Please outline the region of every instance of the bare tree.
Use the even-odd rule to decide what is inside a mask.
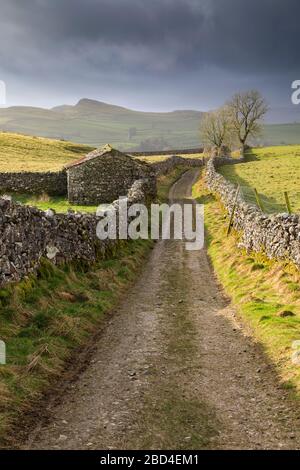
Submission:
[[[260,135],[262,128],[261,122],[268,110],[268,107],[266,102],[259,92],[255,90],[250,90],[250,91],[235,94],[227,106],[230,114],[230,118],[232,129],[241,146],[243,152],[249,137],[254,137]]]
[[[211,145],[217,148],[219,154],[220,153],[222,146],[231,144],[230,143],[231,124],[227,107],[223,107],[218,110],[211,112],[206,113],[201,122],[200,127],[200,131],[202,143]]]

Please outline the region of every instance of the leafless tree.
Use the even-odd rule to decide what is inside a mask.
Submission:
[[[243,93],[236,93],[228,104],[227,106],[229,111],[232,130],[241,146],[243,152],[249,137],[254,137],[260,135],[262,128],[261,122],[268,110],[268,107],[266,102],[259,92],[255,90],[251,90]]]
[[[230,143],[231,125],[229,113],[227,107],[223,107],[215,111],[206,113],[202,120],[200,125],[200,129],[201,139],[203,144],[208,144],[214,146],[218,151],[220,153],[222,146],[231,144]]]

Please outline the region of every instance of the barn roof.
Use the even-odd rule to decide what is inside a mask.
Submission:
[[[131,157],[115,149],[108,144],[107,144],[102,147],[91,152],[86,155],[78,160],[74,161],[64,167],[67,169],[81,165],[89,161],[103,156],[107,154],[111,154],[123,156],[130,158],[132,158]]]

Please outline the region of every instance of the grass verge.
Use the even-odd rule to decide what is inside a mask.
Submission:
[[[249,253],[241,249],[237,249],[239,234],[234,232],[226,238],[226,231],[228,223],[228,217],[221,203],[212,193],[206,190],[203,175],[193,188],[193,195],[199,203],[205,204],[205,220],[207,249],[217,276],[236,306],[238,314],[243,323],[250,329],[253,335],[263,346],[268,356],[276,366],[285,386],[294,390],[299,397],[300,387],[300,366],[293,363],[291,357],[293,352],[292,343],[300,338],[300,273],[295,266],[289,263],[269,260],[263,254]]]
[[[51,385],[57,378],[76,349],[85,345],[92,333],[98,330],[105,314],[113,308],[126,288],[134,279],[153,242],[140,240],[120,244],[118,249],[108,259],[100,261],[93,267],[75,266],[65,266],[57,267],[44,260],[37,276],[31,276],[19,283],[0,289],[0,337],[7,345],[7,365],[0,365],[0,441],[4,442],[5,436],[24,411],[28,411],[35,402]]]
[[[159,201],[163,202],[168,200],[168,197],[171,186],[180,178],[182,174],[186,172],[189,168],[189,167],[184,165],[180,165],[168,174],[160,176],[157,180],[158,186],[157,196]]]

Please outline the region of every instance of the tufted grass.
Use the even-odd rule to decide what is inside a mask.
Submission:
[[[284,146],[260,148],[255,148],[250,151],[247,156],[247,162],[243,164],[223,166],[219,170],[227,179],[236,184],[240,184],[244,196],[247,201],[256,204],[253,188],[256,188],[260,195],[265,212],[269,213],[280,212],[287,212],[283,191],[288,191],[293,212],[300,212],[300,145],[293,145],[291,146]]]
[[[122,243],[107,259],[100,261],[93,266],[73,265],[57,267],[44,259],[37,276],[31,276],[17,284],[0,289],[0,338],[6,342],[7,352],[7,365],[0,365],[0,446],[4,445],[7,434],[20,417],[23,411],[28,411],[34,403],[59,377],[74,351],[84,347],[95,332],[99,330],[105,316],[116,304],[128,286],[135,278],[153,243],[144,239],[132,242]]]
[[[216,273],[226,292],[232,299],[237,309],[238,316],[244,325],[263,346],[267,354],[276,367],[281,377],[283,385],[294,390],[300,396],[300,367],[292,364],[291,358],[293,341],[300,340],[300,273],[295,266],[289,263],[268,260],[263,254],[249,253],[241,249],[237,249],[239,234],[233,231],[230,236],[226,238],[226,231],[228,224],[228,217],[221,204],[212,193],[205,189],[205,184],[202,177],[194,186],[193,193],[199,203],[205,203],[205,214],[206,242],[209,255]],[[295,315],[282,318],[279,314],[285,310]]]

